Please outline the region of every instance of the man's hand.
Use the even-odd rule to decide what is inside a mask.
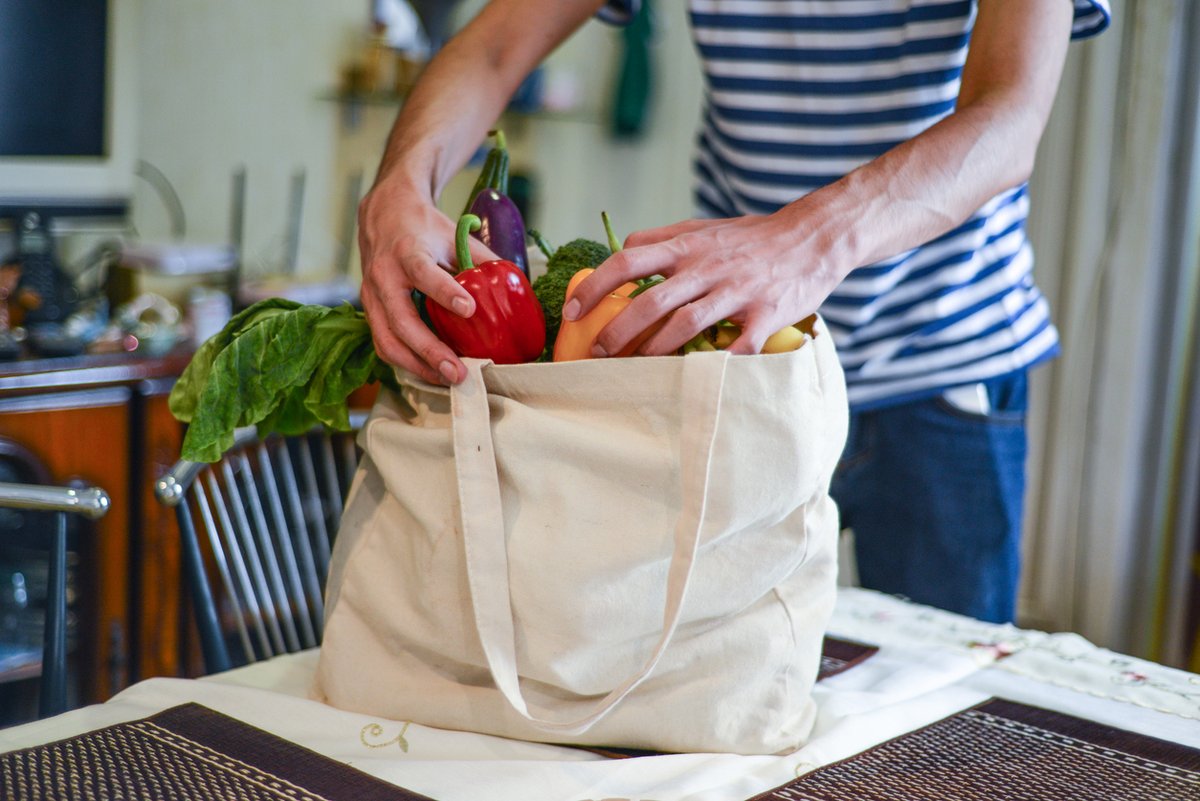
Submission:
[[[1027,180],[1058,83],[1071,30],[1072,3],[1040,0],[981,0],[955,112],[838,181],[797,200],[773,214],[726,220],[686,222],[630,236],[627,249],[611,257],[579,286],[564,310],[564,320],[585,315],[603,296],[625,282],[661,273],[667,281],[642,293],[600,333],[595,356],[617,353],[641,332],[665,318],[665,325],[638,349],[648,356],[672,352],[706,327],[726,318],[741,323],[744,331],[730,349],[738,353],[756,353],[770,334],[813,313],[851,270],[912,249],[956,227],[992,197]]]
[[[378,354],[386,361],[405,368],[432,383],[457,383],[465,377],[465,368],[457,355],[428,328],[419,316],[410,293],[415,289],[425,293],[427,303],[436,303],[465,318],[475,312],[474,298],[451,276],[458,269],[454,255],[455,224],[419,192],[393,188],[385,182],[376,185],[361,204],[359,212],[359,240],[363,269],[362,301]],[[481,242],[471,239],[471,254],[476,263],[496,258]]]
[[[363,268],[362,300],[378,352],[386,362],[403,367],[434,383],[458,383],[466,377],[462,361],[420,321],[410,294],[414,288],[424,293],[428,299],[466,318],[474,312],[474,301],[449,274],[454,264],[455,224],[436,208],[435,199],[452,175],[459,172],[493,125],[519,84],[544,57],[596,12],[605,0],[490,0],[476,18],[438,52],[405,102],[389,138],[374,187],[359,207],[359,239]],[[481,243],[471,240],[472,256],[477,262],[496,257]]]
[[[806,219],[805,203],[797,203],[770,216],[751,216],[721,220],[692,220],[630,235],[623,250],[611,257],[579,286],[564,310],[564,319],[576,317],[624,282],[659,273],[667,280],[638,295],[600,334],[594,356],[618,353],[642,331],[666,317],[664,326],[637,349],[644,356],[672,353],[705,328],[725,319],[739,322],[743,332],[727,350],[741,354],[759,353],[770,334],[811,314],[844,276],[834,268],[832,244],[816,217]]]

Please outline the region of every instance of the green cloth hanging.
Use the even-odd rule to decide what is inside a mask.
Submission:
[[[613,107],[613,132],[617,138],[635,138],[643,133],[653,82],[652,77],[653,67],[650,56],[650,44],[653,37],[653,17],[650,0],[642,0],[640,7],[631,21],[622,31],[623,47]]]

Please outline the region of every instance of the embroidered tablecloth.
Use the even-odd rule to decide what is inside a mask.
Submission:
[[[0,731],[0,752],[29,748],[145,718],[189,702],[197,703],[395,786],[440,801],[738,801],[789,785],[802,776],[814,782],[824,769],[846,770],[886,748],[902,747],[901,739],[981,706],[991,698],[1003,698],[1102,726],[1200,749],[1200,677],[1108,652],[1072,635],[1052,635],[976,621],[867,591],[842,589],[829,629],[832,637],[878,647],[878,651],[845,670],[822,678],[813,689],[819,715],[809,743],[795,753],[779,755],[677,754],[635,759],[611,759],[583,750],[431,728],[414,723],[337,710],[308,699],[317,660],[315,650],[286,656],[200,680],[154,678],[137,683],[110,700],[43,721]],[[1184,796],[1169,784],[1160,801],[1200,801],[1196,788],[1184,783]],[[972,773],[943,776],[958,792],[971,787]],[[1064,735],[1087,742],[1086,732],[1061,730],[1032,721],[1053,736]],[[1024,797],[1044,801],[1078,797],[1041,793]]]

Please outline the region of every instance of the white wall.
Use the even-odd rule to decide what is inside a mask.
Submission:
[[[327,273],[339,261],[347,179],[361,169],[368,187],[397,107],[388,105],[365,105],[352,126],[340,105],[328,99],[341,68],[360,48],[367,18],[367,0],[254,0],[178,0],[169,3],[141,1],[139,156],[165,172],[183,201],[191,241],[225,241],[229,231],[231,175],[242,164],[248,169],[248,196],[245,253],[250,271],[277,268],[283,258],[288,182],[294,169],[308,170],[299,265],[302,272]],[[502,123],[510,137],[514,168],[533,172],[541,195],[533,222],[556,244],[583,235],[602,240],[598,212],[609,209],[622,233],[687,217],[690,210],[690,149],[699,109],[700,79],[681,4],[664,2],[656,55],[658,84],[644,137],[633,142],[617,143],[608,135],[608,111],[620,34],[595,20],[547,60],[547,69],[575,74],[583,86],[583,107],[578,114],[555,118],[506,116]],[[134,221],[143,237],[154,240],[170,238],[169,220],[158,198],[144,181],[136,187]],[[466,173],[448,187],[443,207],[457,209],[474,176]],[[468,18],[480,3],[464,4],[460,17]],[[357,251],[351,262],[357,275]]]
[[[701,89],[698,62],[687,27],[683,3],[660,4],[658,35],[652,50],[655,87],[647,115],[645,133],[633,140],[615,140],[610,134],[610,106],[617,73],[620,32],[597,21],[591,21],[545,60],[546,73],[578,82],[581,106],[571,113],[527,116],[507,113],[499,122],[506,132],[512,156],[512,169],[533,175],[538,199],[528,224],[541,230],[555,246],[580,236],[603,240],[599,212],[609,210],[620,234],[685,219],[691,212],[690,150],[699,116]],[[356,128],[342,126],[337,173],[345,176],[360,169],[370,181],[397,109],[386,106],[364,106]],[[447,186],[440,206],[451,213],[460,209],[475,176],[470,168]],[[462,5],[457,19],[463,25],[483,4],[478,0]]]
[[[598,213],[608,209],[620,234],[679,221],[691,216],[691,153],[699,116],[701,93],[700,71],[686,22],[684,2],[657,3],[658,37],[652,51],[655,84],[643,138],[623,143],[610,136],[610,105],[616,77],[620,32],[593,21],[548,61],[548,68],[570,70],[591,80],[586,94],[597,119],[591,123],[547,122],[537,124],[530,136],[533,147],[522,151],[520,161],[537,163],[544,197],[537,223],[555,244],[579,236],[603,240]]]
[[[248,191],[244,249],[249,270],[277,269],[282,262],[289,182],[293,171],[304,168],[308,176],[298,265],[301,271],[328,271],[335,253],[341,193],[336,191],[334,169],[339,134],[337,106],[320,97],[336,84],[339,65],[348,58],[367,25],[366,0],[175,0],[168,2],[140,1],[140,75],[139,156],[165,173],[180,197],[187,217],[187,240],[220,243],[229,240],[232,174],[240,166],[246,167]],[[161,202],[146,182],[139,182],[134,195],[134,221],[143,238],[160,241],[170,238],[169,220]]]

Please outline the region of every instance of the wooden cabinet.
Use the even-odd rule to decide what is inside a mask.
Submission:
[[[191,354],[181,350],[158,358],[125,354],[22,361],[0,364],[0,435],[20,443],[45,465],[56,484],[78,480],[103,487],[111,496],[111,510],[79,543],[77,613],[79,617],[78,674],[81,702],[102,701],[137,679],[160,675],[183,675],[182,594],[179,572],[178,538],[173,517],[153,496],[153,482],[177,460],[183,431],[168,411],[167,395]]]

